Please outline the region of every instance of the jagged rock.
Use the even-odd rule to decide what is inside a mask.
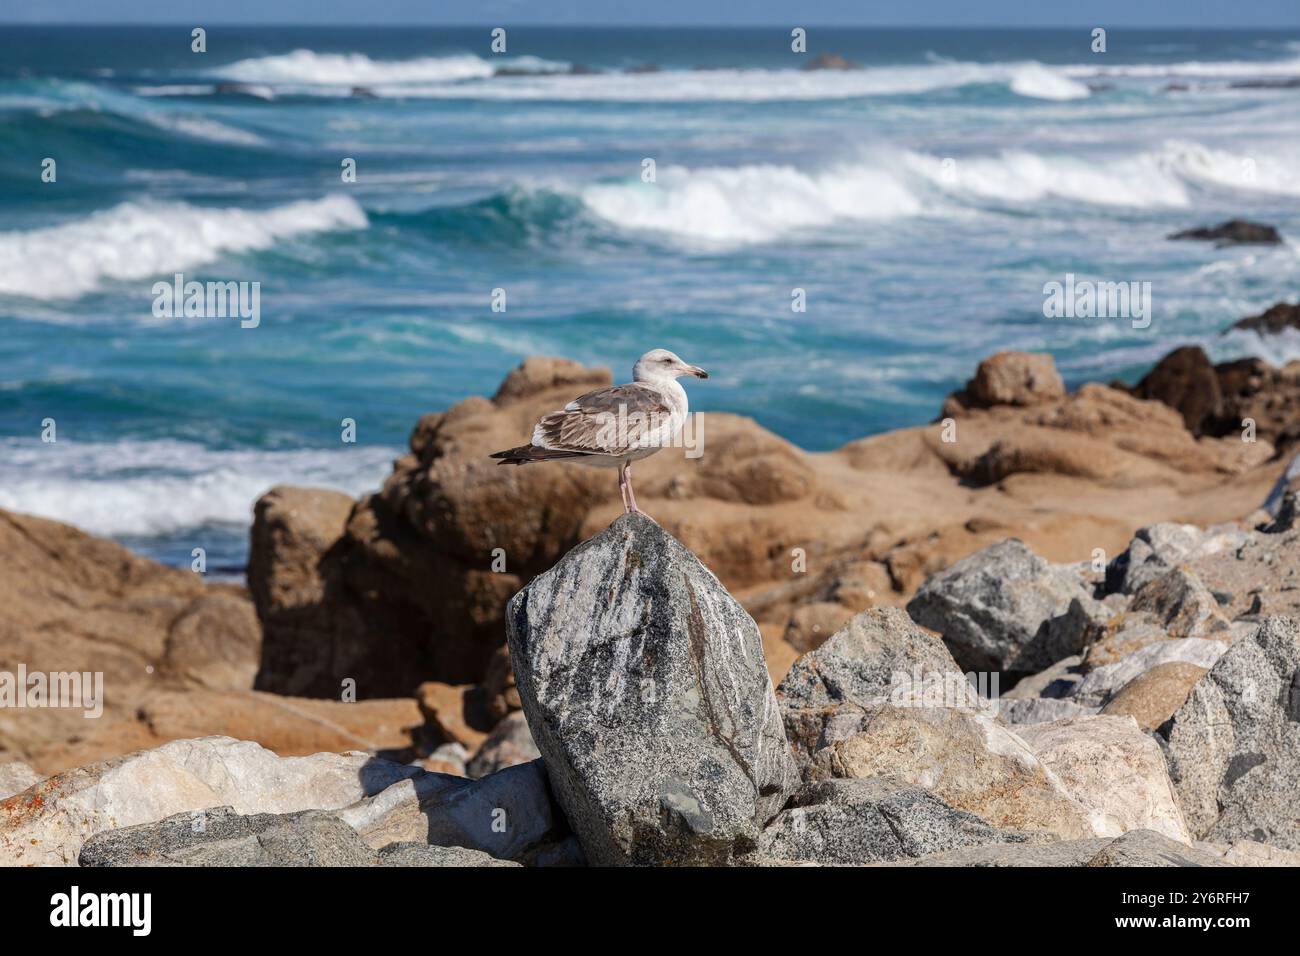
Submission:
[[[462,847],[431,846],[427,844],[415,842],[390,844],[379,851],[379,864],[386,866],[414,867],[517,867],[522,865],[516,862],[498,859],[480,851]]]
[[[1019,540],[1012,538],[976,553],[927,581],[906,608],[915,621],[940,633],[960,667],[976,671],[1036,672],[1082,650],[1084,635],[1075,628],[1052,629],[1048,625],[1052,619],[1088,608],[1099,617],[1109,617],[1109,610],[1088,595],[1075,575],[1038,557]],[[1078,602],[1081,608],[1071,612],[1071,602]]]
[[[1198,346],[1185,346],[1168,353],[1139,382],[1132,392],[1140,398],[1160,401],[1178,411],[1190,431],[1197,435],[1203,434],[1203,427],[1207,420],[1216,421],[1224,415],[1224,402],[1219,380],[1213,365],[1202,348]]]
[[[38,773],[26,764],[18,761],[0,764],[0,801],[29,788],[44,779],[42,775]]]
[[[174,815],[161,821],[106,831],[89,838],[80,851],[79,860],[82,867],[161,866],[366,866],[376,863],[376,855],[352,829],[331,812],[311,811],[288,814],[239,815],[229,806]]]
[[[1100,713],[1104,716],[1131,716],[1143,731],[1154,731],[1173,715],[1185,701],[1195,683],[1208,672],[1208,668],[1181,661],[1173,661],[1156,665],[1127,683],[1112,696]]]
[[[1067,718],[1087,716],[1097,713],[1097,708],[1085,706],[1071,700],[1050,698],[1001,699],[998,711],[999,718],[1005,723],[1011,725],[1044,723]]]
[[[442,846],[459,846],[479,850],[501,859],[523,860],[569,835],[564,819],[556,807],[541,760],[505,769],[476,781],[435,773],[419,774],[396,783],[381,792],[340,810],[337,815],[357,832],[370,847],[378,849],[396,842],[414,842]]]
[[[0,865],[64,865],[74,863],[84,841],[99,832],[161,820],[179,813],[229,806],[239,814],[289,813],[310,809],[336,810],[420,771],[359,753],[280,758],[252,742],[210,736],[199,740],[180,740],[97,764],[60,773],[0,803]]]
[[[503,719],[486,739],[467,765],[467,776],[476,779],[508,767],[535,760],[541,756],[533,739],[523,712],[516,711]]]
[[[888,700],[899,681],[911,681],[917,675],[961,673],[951,655],[938,638],[916,626],[906,613],[896,608],[871,608],[857,615],[818,648],[803,655],[796,661],[778,688],[778,694],[785,709],[821,708],[848,702],[864,705]]]
[[[1179,808],[1159,745],[1139,728],[1131,717],[1084,716],[1017,727],[1017,733],[1033,750],[1040,761],[1060,779],[1073,798],[1087,807],[1092,831],[1099,836],[1116,836],[1131,830],[1150,829],[1187,845],[1192,839]]]
[[[523,707],[558,800],[592,864],[719,863],[752,846],[760,829],[781,807],[797,776],[763,655],[761,638],[752,620],[696,557],[649,518],[625,514],[602,533],[578,546],[511,600],[507,616],[510,650]]]
[[[1280,244],[1283,240],[1275,227],[1239,219],[1233,219],[1211,227],[1197,227],[1171,234],[1167,238],[1173,240],[1192,240],[1215,241],[1218,246],[1245,244]]]
[[[1232,328],[1253,331],[1263,335],[1267,334],[1272,335],[1280,334],[1288,330],[1300,331],[1300,304],[1291,304],[1284,302],[1279,302],[1260,314],[1244,318],[1233,324]]]
[[[1107,590],[1131,594],[1197,553],[1203,540],[1202,531],[1194,525],[1166,523],[1140,528],[1126,551],[1116,557],[1107,568]]]
[[[1248,838],[1290,850],[1300,849],[1300,824],[1295,811],[1295,794],[1300,782],[1300,622],[1287,618],[1266,619],[1252,638],[1239,640],[1222,655],[1206,676],[1195,685],[1186,701],[1173,717],[1166,731],[1170,772],[1191,831],[1200,839],[1222,843]]]
[[[1211,668],[1229,647],[1225,641],[1208,639],[1189,638],[1181,640],[1168,640],[1150,644],[1115,662],[1091,670],[1071,693],[1069,699],[1087,706],[1104,706],[1125,686],[1159,665],[1175,662],[1183,662],[1204,668]]]
[[[1173,638],[1206,637],[1229,630],[1229,623],[1220,610],[1218,601],[1195,575],[1181,568],[1174,568],[1138,589],[1128,607],[1129,614],[1147,613],[1154,616]]]
[[[956,810],[921,787],[903,786],[880,780],[827,780],[805,785],[791,799],[789,805],[763,832],[756,856],[772,860],[846,864],[858,864],[914,858],[955,848],[1007,842],[1026,843],[1031,835],[995,829],[974,815]]]

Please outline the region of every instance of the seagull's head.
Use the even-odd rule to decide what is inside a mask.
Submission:
[[[689,375],[704,379],[708,379],[708,373],[701,368],[688,364],[673,352],[665,349],[654,349],[644,354],[636,363],[633,370],[633,379],[638,382],[675,379],[684,375]]]

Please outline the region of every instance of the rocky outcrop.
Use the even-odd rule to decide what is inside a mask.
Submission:
[[[511,600],[507,615],[510,650],[523,707],[557,798],[591,862],[599,864],[720,863],[754,848],[761,827],[779,811],[795,782],[795,770],[754,622],[695,556],[649,518],[626,514],[599,535],[580,545]]]
[[[1158,401],[1178,411],[1192,435],[1229,438],[1240,442],[1251,422],[1255,442],[1267,442],[1271,446],[1290,447],[1300,435],[1300,361],[1278,368],[1259,358],[1243,358],[1212,365],[1201,346],[1183,346],[1168,354],[1131,390],[1136,397]],[[1296,307],[1279,304],[1261,315],[1242,320],[1232,328],[1270,334],[1287,328]]]
[[[1199,838],[1220,843],[1250,838],[1289,850],[1300,849],[1300,827],[1295,814],[1295,786],[1300,777],[1300,621],[1284,618],[1268,618],[1251,638],[1237,641],[1200,680],[1165,729],[1171,776],[1191,831]]]
[[[1246,317],[1234,323],[1231,328],[1255,332],[1264,335],[1276,335],[1289,331],[1300,331],[1300,304],[1294,304],[1279,302],[1258,315]]]
[[[1259,244],[1272,245],[1279,244],[1283,241],[1277,229],[1272,226],[1239,219],[1233,219],[1211,227],[1197,227],[1171,234],[1167,238],[1173,240],[1189,240],[1214,241],[1218,246]]]
[[[961,668],[977,671],[1037,672],[1083,649],[1087,634],[1085,624],[1089,621],[1103,621],[1111,615],[1108,609],[1094,600],[1076,575],[1058,568],[1033,553],[1019,540],[1009,539],[962,560],[927,581],[908,604],[908,614],[919,623],[939,632]],[[1073,610],[1074,623],[1066,616]]]
[[[988,408],[1001,405],[1018,406],[1029,406],[1063,399],[1066,394],[1064,384],[1050,355],[1015,351],[1003,351],[985,359],[979,363],[974,377],[966,383],[966,387],[948,398],[942,416],[958,415],[972,408]]]

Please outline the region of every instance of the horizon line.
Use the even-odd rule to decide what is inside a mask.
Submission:
[[[693,23],[548,23],[523,21],[514,23],[513,27],[560,29],[697,30],[754,31],[800,27],[807,29],[918,30],[974,31],[978,30],[1043,31],[1092,30],[1100,26],[1109,32],[1123,30],[1138,31],[1206,30],[1228,32],[1247,32],[1273,30],[1300,30],[1300,23],[1288,25],[1266,24],[1247,26],[1230,26],[1218,24],[1131,25],[1105,26],[1097,23],[1062,25],[963,24],[940,26],[919,24],[773,23],[748,24],[744,25]],[[512,24],[508,21],[489,23],[433,23],[425,22],[361,23],[345,21],[316,22],[296,21],[208,21],[212,26],[248,28],[278,27],[313,28],[334,27],[350,29],[491,29]],[[108,22],[104,21],[36,21],[0,19],[0,26],[102,28],[204,26],[200,18],[187,20],[167,20]]]

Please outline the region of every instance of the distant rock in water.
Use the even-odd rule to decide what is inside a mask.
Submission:
[[[1279,302],[1260,314],[1244,318],[1233,324],[1231,328],[1252,331],[1262,334],[1279,334],[1287,330],[1300,330],[1300,304],[1291,304],[1284,302]]]
[[[644,64],[638,64],[627,68],[626,72],[630,74],[638,74],[657,73],[661,71],[661,66],[651,63]]]
[[[1192,240],[1215,241],[1219,246],[1249,244],[1280,244],[1283,238],[1274,226],[1237,219],[1233,219],[1212,227],[1202,227],[1185,230],[1168,236],[1170,240]]]
[[[861,65],[838,54],[823,53],[818,55],[801,68],[806,71],[823,70],[838,70],[842,71],[862,69]]]
[[[1285,77],[1287,78],[1240,80],[1229,83],[1229,87],[1235,89],[1293,89],[1300,88],[1300,77]]]
[[[522,703],[556,796],[593,864],[721,864],[755,848],[761,828],[778,812],[797,783],[797,774],[764,658],[760,634],[753,620],[691,552],[650,518],[629,513],[566,555],[553,569],[537,577],[511,601],[507,613],[510,652]]]

